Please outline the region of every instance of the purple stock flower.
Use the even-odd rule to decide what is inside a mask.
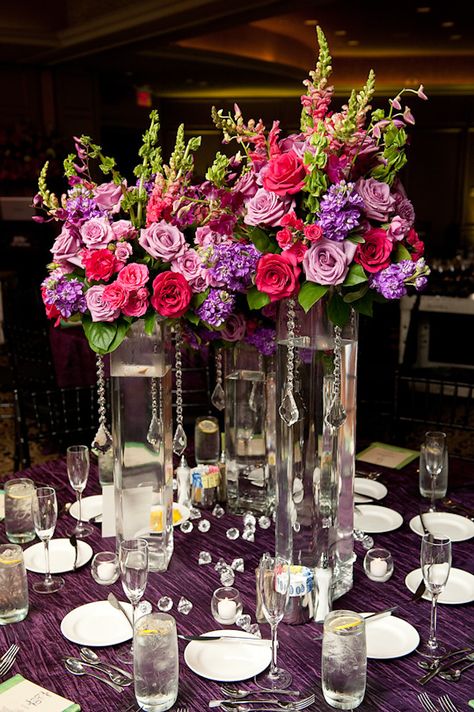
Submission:
[[[320,215],[320,225],[323,230],[324,237],[328,239],[340,242],[345,239],[349,232],[359,225],[361,211],[364,204],[363,200],[354,190],[354,184],[343,180],[338,183],[331,186],[328,192],[321,200]]]
[[[233,311],[235,303],[235,296],[224,290],[215,289],[211,289],[209,295],[197,311],[198,317],[211,326],[218,327],[222,325]]]
[[[44,281],[42,286],[45,288],[44,299],[45,303],[55,305],[62,317],[69,318],[73,313],[80,312],[85,312],[87,308],[86,300],[84,295],[82,283],[75,279],[68,279],[61,275],[58,279],[49,277]]]
[[[403,260],[388,267],[373,275],[370,280],[370,287],[373,288],[387,299],[399,299],[407,294],[407,285],[412,285],[418,290],[423,289],[427,283],[426,275],[430,272],[423,258],[415,262],[408,260]]]
[[[226,242],[214,246],[211,259],[213,264],[209,271],[212,279],[212,283],[217,286],[221,286],[233,291],[244,291],[250,286],[252,277],[256,271],[256,267],[260,254],[253,244],[244,244],[233,242]]]
[[[259,352],[266,356],[273,355],[276,351],[276,330],[270,327],[261,327],[256,329],[253,333],[249,334],[245,339],[246,342],[256,347]]]
[[[66,201],[66,209],[67,221],[74,224],[79,224],[92,218],[102,217],[107,211],[99,207],[89,191],[81,186],[79,191],[76,187],[68,192],[68,197]]]

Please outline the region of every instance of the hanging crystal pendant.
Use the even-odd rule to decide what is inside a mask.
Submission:
[[[279,412],[280,416],[286,424],[290,427],[296,423],[299,419],[299,412],[297,404],[294,395],[292,391],[288,390],[281,403],[279,408]]]
[[[183,410],[182,387],[182,335],[179,325],[176,329],[175,356],[176,388],[176,420],[177,426],[174,434],[172,447],[173,451],[176,455],[181,456],[187,447],[187,437],[183,427]]]
[[[340,395],[341,375],[342,329],[338,326],[334,326],[334,332],[335,336],[334,343],[333,392],[331,402],[328,408],[325,419],[328,425],[334,428],[339,428],[345,423],[347,416],[346,412],[342,403]]]
[[[175,431],[173,439],[173,451],[176,455],[181,456],[185,450],[187,445],[187,437],[183,427],[181,424],[178,424]]]
[[[160,395],[160,401],[158,404],[157,379],[152,377],[151,382],[151,393],[152,401],[151,405],[152,415],[147,435],[147,440],[156,452],[159,452],[163,441],[163,431],[161,409],[161,392]]]
[[[215,387],[211,396],[211,403],[216,409],[222,411],[225,407],[225,391],[222,385],[222,350],[218,349],[216,353],[215,361],[216,375],[216,383]]]
[[[293,298],[288,299],[287,316],[287,370],[286,391],[278,410],[280,416],[285,423],[290,427],[298,421],[300,416],[298,406],[294,394],[295,358],[295,302]]]
[[[106,425],[106,409],[105,386],[105,381],[103,357],[97,353],[96,359],[97,375],[98,409],[99,425],[97,432],[91,446],[92,451],[97,455],[104,454],[109,451],[112,445],[112,437]]]

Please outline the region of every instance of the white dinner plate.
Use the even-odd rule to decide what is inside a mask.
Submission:
[[[409,623],[403,619],[391,615],[367,623],[366,628],[367,658],[376,659],[388,659],[401,657],[408,654],[417,648],[420,641],[420,637],[416,629]]]
[[[188,644],[184,652],[184,659],[189,668],[198,675],[207,679],[223,682],[233,682],[245,680],[257,675],[268,667],[271,661],[271,647],[244,643],[236,643],[221,639],[210,643],[193,641]],[[225,636],[241,636],[243,631],[229,629],[225,631]],[[216,635],[224,631],[218,630],[213,630],[203,635]]]
[[[422,515],[427,527],[431,534],[450,538],[452,542],[458,542],[467,540],[474,536],[474,522],[467,518],[457,514],[449,512],[430,512]],[[411,529],[420,536],[424,535],[419,515],[410,520],[409,524]]]
[[[74,567],[75,549],[67,538],[51,539],[49,543],[50,571],[53,575],[73,571]],[[45,573],[45,551],[43,541],[31,546],[24,550],[24,558],[26,569],[35,573]],[[77,542],[78,548],[77,567],[84,565],[92,558],[93,552],[91,547],[88,543],[78,539]]]
[[[356,503],[363,502],[365,497],[381,500],[387,495],[388,491],[386,486],[380,482],[365,478],[359,477],[354,477],[354,498]]]
[[[452,605],[469,603],[474,601],[474,575],[461,569],[451,568],[446,586],[438,598],[439,603]],[[413,593],[415,592],[422,579],[422,570],[419,568],[410,572],[405,579],[405,584],[409,590]],[[426,600],[431,600],[431,595],[426,591],[422,598]]]
[[[81,502],[81,510],[82,520],[85,521],[95,517],[103,512],[103,499],[102,495],[94,495],[83,498]],[[77,501],[70,506],[69,513],[77,520],[79,516],[79,507]],[[102,516],[95,521],[100,522],[102,521]]]
[[[4,491],[0,491],[0,520],[3,520],[5,515],[5,507],[4,503],[5,499]]]
[[[107,600],[91,602],[78,607],[69,612],[62,620],[60,628],[64,637],[76,644],[94,647],[103,647],[122,643],[132,638],[132,629],[122,612],[114,608]],[[132,615],[132,607],[130,603],[120,602],[130,616]]]
[[[365,504],[358,504],[354,512],[354,528],[359,529],[366,533],[383,533],[395,530],[403,524],[403,518],[398,512],[392,509],[377,505]]]

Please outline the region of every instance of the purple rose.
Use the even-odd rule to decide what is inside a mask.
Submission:
[[[229,316],[220,332],[221,338],[226,341],[233,342],[242,341],[245,335],[246,329],[246,322],[244,317],[240,314],[234,313]]]
[[[401,241],[406,235],[410,229],[410,224],[405,221],[404,219],[399,216],[394,216],[388,228],[387,235],[391,240],[396,241]]]
[[[108,219],[104,217],[92,218],[83,223],[80,229],[80,234],[85,245],[90,249],[98,249],[106,247],[108,243],[115,239],[115,237],[110,225]]]
[[[263,224],[271,226],[276,226],[280,225],[281,218],[292,208],[292,203],[287,199],[283,199],[275,193],[268,191],[261,187],[253,197],[246,203],[247,213],[244,218],[244,222],[249,225],[256,225]]]
[[[355,187],[356,191],[362,198],[364,202],[364,210],[367,217],[382,222],[387,221],[389,214],[394,213],[395,200],[390,191],[390,186],[373,178],[364,179],[360,178],[357,182]]]
[[[120,309],[111,308],[103,298],[103,295],[106,285],[97,285],[88,289],[85,296],[87,307],[91,314],[92,322],[112,322],[120,315]]]
[[[195,240],[196,244],[205,247],[221,243],[226,237],[217,232],[213,230],[207,225],[206,226],[198,227],[196,230]]]
[[[248,171],[241,176],[236,182],[234,186],[234,190],[241,193],[245,199],[249,199],[253,197],[258,190],[257,179],[256,174],[252,171]]]
[[[55,261],[61,264],[70,262],[76,257],[75,263],[79,264],[81,260],[77,257],[79,251],[81,248],[81,242],[77,233],[74,229],[71,229],[64,225],[60,234],[56,238],[51,249]]]
[[[116,240],[125,239],[130,239],[134,238],[136,234],[136,230],[130,221],[126,220],[119,220],[112,223],[111,227],[114,234]]]
[[[105,210],[111,211],[114,213],[119,211],[122,194],[122,186],[111,182],[98,185],[94,190],[94,196],[96,204],[101,208]]]
[[[131,245],[127,242],[117,242],[116,247],[114,254],[117,261],[125,263],[132,254],[133,250]]]
[[[156,259],[160,259],[164,262],[170,262],[183,254],[187,248],[187,246],[184,235],[177,227],[170,224],[163,219],[147,228],[142,230],[139,239],[139,243],[147,253]]]
[[[306,277],[309,281],[325,285],[333,285],[340,284],[344,281],[356,250],[357,245],[348,241],[337,242],[323,238],[308,248],[303,260],[303,266]]]
[[[174,260],[171,265],[171,270],[175,272],[180,272],[193,289],[193,287],[196,280],[202,287],[202,277],[203,265],[200,257],[197,251],[193,249],[187,249],[185,252]]]

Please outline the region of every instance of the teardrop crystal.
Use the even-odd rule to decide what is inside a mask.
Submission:
[[[154,414],[151,419],[149,427],[147,434],[147,441],[152,445],[153,449],[157,452],[159,451],[162,444],[163,438],[163,432],[162,423],[161,419]]]
[[[99,428],[91,445],[92,450],[97,454],[104,454],[111,448],[112,444],[112,437],[110,433],[104,424],[100,424]]]
[[[335,428],[339,428],[345,423],[346,419],[346,413],[341,401],[339,399],[335,399],[330,406],[326,416],[326,422],[331,426]]]
[[[279,408],[279,412],[280,416],[285,423],[289,426],[294,425],[299,419],[299,412],[297,404],[292,391],[287,391],[287,392],[282,401]]]
[[[185,432],[181,424],[178,424],[173,439],[173,451],[176,455],[181,456],[186,448],[187,444],[187,437]]]
[[[225,407],[225,392],[221,384],[222,383],[217,382],[211,397],[211,402],[214,407],[219,410],[223,410]]]
[[[249,407],[252,412],[256,413],[258,409],[260,399],[258,397],[258,386],[256,382],[254,382],[252,386],[251,392],[249,398]]]

